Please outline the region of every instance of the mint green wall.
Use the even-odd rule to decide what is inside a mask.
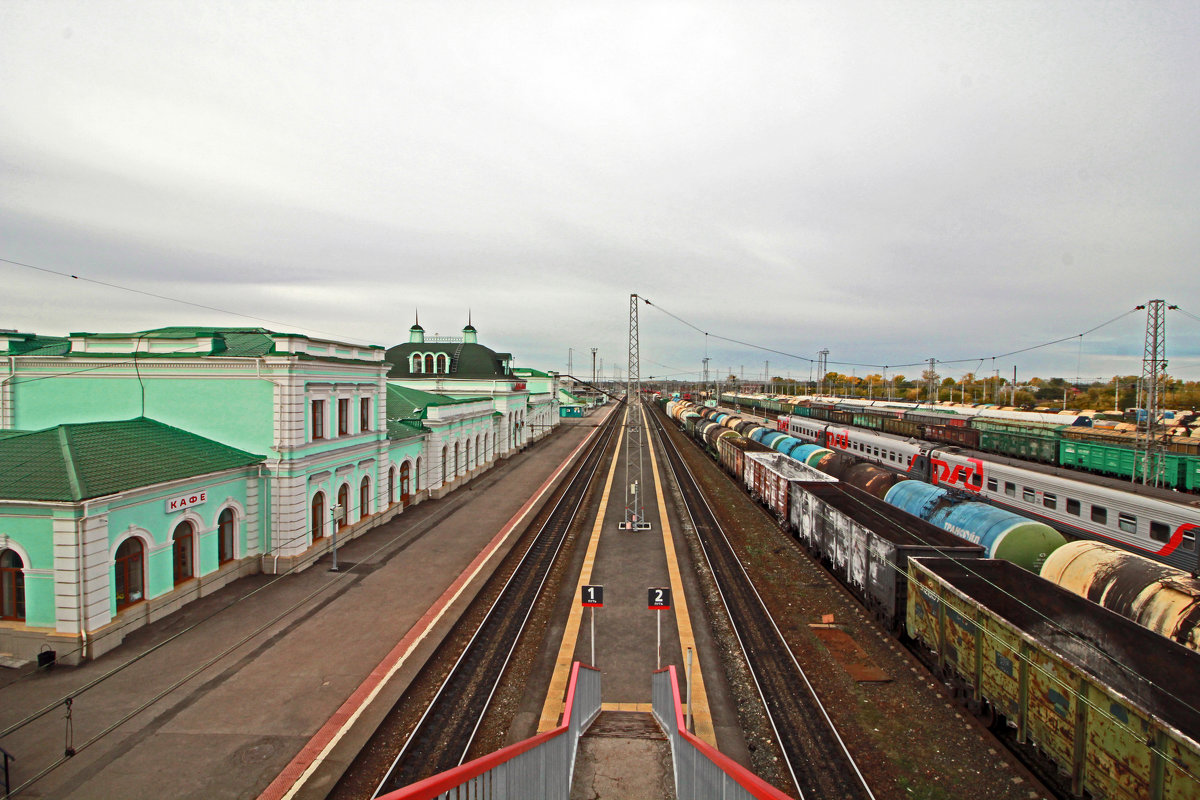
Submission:
[[[202,477],[166,490],[124,501],[117,499],[108,510],[109,549],[129,531],[130,526],[148,531],[154,538],[152,548],[171,542],[175,528],[181,520],[193,517],[183,512],[166,513],[165,502],[167,498],[203,490],[208,492],[208,502],[187,509],[202,520],[196,532],[198,547],[195,575],[200,576],[216,570],[218,566],[218,543],[215,529],[220,510],[232,499],[242,510],[246,508],[248,483],[259,479],[255,473],[243,472],[217,480]],[[151,552],[147,554],[146,597],[152,598],[174,590],[173,552],[169,546],[158,552]],[[239,540],[236,551],[240,557],[246,554],[245,534],[249,523],[236,508]],[[111,605],[115,614],[115,595]]]
[[[33,506],[0,506],[0,535],[6,535],[16,541],[23,549],[32,563],[27,563],[25,567],[36,569],[50,569],[54,568],[53,557],[53,513],[49,508]]]
[[[144,416],[160,421],[256,454],[268,455],[274,440],[274,392],[271,382],[254,379],[171,379],[146,376],[142,382],[145,388]],[[16,382],[14,386],[14,426],[19,429],[37,430],[67,423],[128,419],[143,415],[142,391],[136,378],[108,378],[76,373],[75,377]]]
[[[0,533],[8,537],[23,550],[28,560],[24,565],[26,569],[53,570],[53,512],[46,507],[26,506],[0,506]],[[53,575],[25,575],[26,624],[35,627],[52,627],[56,624],[55,601],[55,584]]]

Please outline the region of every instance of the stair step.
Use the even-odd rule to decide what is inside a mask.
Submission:
[[[666,741],[666,736],[655,720],[652,714],[645,712],[615,711],[602,711],[586,732],[584,736],[658,740]]]

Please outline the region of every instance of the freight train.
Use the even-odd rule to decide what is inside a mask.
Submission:
[[[802,459],[791,459],[737,433],[737,428],[764,440],[763,427],[717,412],[706,417],[673,402],[672,414],[694,438],[719,451],[721,463],[890,628],[902,624],[912,646],[976,713],[985,719],[1047,780],[1073,796],[1132,800],[1180,800],[1200,796],[1200,685],[1179,676],[1200,674],[1200,655],[1007,561],[983,558],[983,550],[878,500],[874,496],[805,468]],[[783,444],[794,451],[809,447],[808,459],[838,455],[809,444]],[[871,464],[859,464],[856,480],[883,469]]]

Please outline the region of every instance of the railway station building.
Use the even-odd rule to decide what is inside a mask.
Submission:
[[[421,379],[393,383],[383,346],[353,344],[255,328],[172,327],[133,333],[74,333],[64,338],[0,331],[0,656],[26,662],[51,649],[66,664],[97,656],[119,645],[125,634],[247,574],[304,569],[330,550],[334,524],[343,541],[381,524],[426,497],[440,496],[528,442],[528,419],[547,415],[503,357],[486,379],[471,347],[462,374],[433,379],[453,384],[453,393]]]

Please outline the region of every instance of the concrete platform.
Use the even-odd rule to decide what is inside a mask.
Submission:
[[[245,578],[128,637],[120,648],[80,667],[34,673],[0,670],[0,730],[98,680],[71,703],[71,741],[78,754],[64,759],[68,728],[63,706],[0,740],[0,746],[17,757],[9,771],[14,788],[44,769],[48,773],[19,796],[31,798],[252,798],[275,784],[313,740],[377,674],[378,667],[404,644],[403,657],[376,691],[386,711],[467,604],[514,537],[501,541],[473,579],[462,578],[482,550],[516,522],[539,489],[593,428],[602,411],[562,428],[442,499],[423,502],[339,549],[340,573],[329,573],[327,558],[306,571],[279,579],[264,574]],[[323,797],[339,768],[362,744],[353,733],[338,740],[320,766],[287,788],[291,797]],[[441,616],[429,612],[441,602]]]

